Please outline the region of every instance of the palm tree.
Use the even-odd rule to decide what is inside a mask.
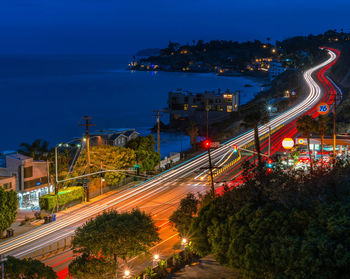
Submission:
[[[31,157],[35,160],[47,160],[48,156],[48,142],[44,140],[38,139],[33,142],[34,143],[28,144],[30,143],[24,143],[24,142],[20,144],[20,148],[17,152],[30,157]]]
[[[251,108],[250,112],[245,115],[242,125],[246,128],[253,128],[254,130],[254,135],[255,149],[257,153],[259,166],[261,166],[262,161],[261,158],[261,154],[259,136],[259,132],[258,128],[259,126],[268,122],[269,118],[267,111],[257,106]]]
[[[328,119],[326,116],[322,115],[320,115],[316,121],[315,124],[315,132],[316,132],[320,135],[321,139],[321,165],[323,165],[323,154],[324,140],[326,129],[327,129]]]
[[[186,130],[187,134],[190,136],[192,149],[195,150],[196,150],[197,144],[198,130],[199,130],[197,125],[196,122],[192,121],[189,124],[189,125]]]
[[[307,144],[310,162],[310,166],[311,174],[313,174],[313,166],[310,148],[310,137],[313,130],[314,132],[315,128],[315,120],[309,115],[304,115],[298,119],[296,123],[298,132],[300,132],[303,136],[307,138]]]

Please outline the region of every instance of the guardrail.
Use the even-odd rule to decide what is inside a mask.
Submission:
[[[29,258],[40,260],[42,260],[49,257],[49,256],[53,256],[57,254],[66,250],[71,249],[72,245],[73,236],[69,236],[60,240],[38,249],[26,255],[24,258],[28,259]]]

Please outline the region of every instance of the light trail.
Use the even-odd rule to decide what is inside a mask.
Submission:
[[[71,214],[63,216],[58,220],[3,242],[0,245],[0,254],[9,255],[17,255],[23,257],[33,251],[37,250],[69,235],[73,235],[75,228],[74,224],[81,223],[88,218],[90,218],[105,210],[115,207],[124,202],[130,200],[126,205],[122,205],[120,208],[131,209],[136,201],[142,201],[158,195],[162,192],[168,190],[169,186],[163,184],[168,184],[169,180],[173,182],[180,177],[191,175],[195,170],[207,163],[207,157],[205,152],[151,179],[131,188],[120,192],[117,197],[113,197],[101,204],[97,203],[93,204]],[[312,74],[316,71],[330,64],[336,60],[337,56],[334,51],[326,49],[330,57],[326,61],[310,69],[304,73],[304,77],[309,89],[309,93],[305,100],[295,107],[272,119],[268,124],[259,127],[259,134],[262,136],[268,133],[268,125],[273,129],[279,127],[280,125],[289,123],[304,113],[310,110],[311,107],[315,106],[321,97],[321,89],[313,79]],[[226,142],[219,148],[212,151],[213,161],[217,162],[225,153],[229,152],[233,145],[242,146],[252,141],[255,132],[251,130],[242,135]],[[63,234],[62,229],[67,229]]]

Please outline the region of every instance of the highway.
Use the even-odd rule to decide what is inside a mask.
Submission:
[[[207,165],[207,154],[204,153],[175,167],[131,188],[119,191],[98,202],[87,204],[80,209],[60,217],[57,221],[49,224],[43,225],[33,230],[5,241],[0,244],[0,254],[6,255],[12,255],[18,257],[25,257],[34,253],[42,248],[74,234],[75,229],[87,220],[105,210],[113,208],[119,211],[127,211],[135,207],[137,207],[151,214],[161,228],[160,233],[163,240],[168,238],[174,240],[177,236],[176,232],[169,230],[168,219],[172,212],[177,206],[180,200],[190,192],[196,193],[201,192],[203,193],[209,190],[208,185],[203,181],[199,181],[192,178],[198,174],[198,170]],[[323,97],[321,88],[313,78],[312,75],[321,69],[328,68],[336,61],[338,55],[334,50],[326,49],[328,55],[328,59],[320,64],[306,71],[303,76],[308,86],[308,93],[306,98],[293,108],[272,119],[269,123],[259,127],[259,132],[260,136],[267,135],[269,125],[272,130],[290,124],[303,114],[312,111],[315,106]],[[227,154],[231,151],[233,145],[240,147],[248,144],[254,140],[254,132],[251,130],[222,144],[219,148],[212,151],[212,158],[214,162],[219,162]],[[69,262],[65,260],[65,264],[57,265],[59,270],[65,266]]]

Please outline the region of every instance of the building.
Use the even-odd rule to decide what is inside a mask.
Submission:
[[[91,140],[90,141],[91,145],[109,145],[119,147],[124,147],[128,141],[134,139],[139,136],[139,133],[134,130],[136,129],[116,130],[110,129],[112,130],[104,130],[98,131],[92,134],[91,136]]]
[[[287,69],[283,67],[281,63],[275,60],[274,60],[270,62],[269,73],[270,80],[272,80],[274,79],[281,74]]]
[[[203,124],[206,123],[206,108],[208,108],[208,119],[209,123],[213,123],[229,117],[231,113],[238,110],[239,104],[239,92],[231,92],[228,90],[222,94],[220,90],[209,92],[199,93],[183,92],[179,90],[177,92],[168,92],[168,106],[170,117],[170,124],[175,126],[177,121],[194,121],[199,124]]]
[[[49,163],[45,161],[35,161],[31,158],[22,154],[14,153],[6,156],[6,167],[1,169],[1,173],[8,173],[7,179],[4,179],[5,184],[11,183],[12,189],[18,193],[19,203],[19,208],[27,208],[38,207],[39,203],[39,197],[53,191],[53,186],[48,184],[49,178]],[[2,180],[0,180],[0,184],[2,184]]]
[[[250,63],[246,65],[247,70],[252,71],[263,71],[268,72],[270,67],[270,63],[272,62],[272,58],[266,57],[268,58],[256,58]]]
[[[13,190],[16,191],[16,176],[8,171],[6,168],[0,168],[0,187],[1,187],[7,191]]]

